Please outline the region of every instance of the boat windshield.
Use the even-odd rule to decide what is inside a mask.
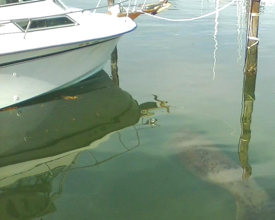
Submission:
[[[57,17],[43,18],[31,20],[31,21],[30,25],[29,22],[29,20],[13,21],[13,23],[23,31],[26,31],[27,27],[29,28],[28,29],[28,31],[35,31],[49,29],[63,27],[72,26],[76,25],[76,22],[72,19],[67,16],[59,16],[61,17]],[[28,26],[28,24],[29,24],[29,27]]]
[[[0,0],[0,7],[12,5],[17,4],[27,3],[30,2],[44,1],[46,0]]]

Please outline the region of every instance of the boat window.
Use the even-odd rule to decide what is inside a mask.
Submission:
[[[28,31],[34,31],[38,30],[54,28],[59,27],[64,27],[71,26],[75,25],[75,21],[74,21],[70,18],[66,16],[61,16],[63,17],[59,17],[39,19],[32,20],[30,25]],[[23,21],[17,21],[13,23],[18,26],[22,31],[25,31],[27,28],[29,20],[25,20]]]
[[[19,4],[31,2],[43,1],[45,0],[0,0],[0,7],[5,6],[16,4]]]

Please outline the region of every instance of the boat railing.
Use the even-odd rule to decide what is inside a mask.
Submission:
[[[4,33],[0,33],[0,35],[23,33],[24,34],[24,38],[26,38],[27,32],[28,34],[31,30],[31,25],[34,20],[40,20],[54,18],[65,16],[68,16],[72,14],[88,12],[93,13],[97,13],[95,12],[99,9],[109,8],[108,9],[109,12],[111,7],[119,7],[117,8],[122,9],[128,14],[125,16],[128,16],[129,12],[134,10],[137,5],[137,0],[135,0],[134,4],[131,3],[131,0],[124,0],[117,3],[112,4],[111,6],[109,5],[100,6],[101,0],[99,0],[99,1],[95,7],[83,9],[68,9],[70,10],[63,13],[62,13],[46,16],[33,17],[5,20],[0,20],[0,27],[7,24],[12,23],[14,24],[18,22],[27,22],[27,25],[24,31],[22,28],[21,31],[15,32]],[[75,21],[74,25],[78,25],[79,24]],[[125,4],[127,1],[127,5]]]

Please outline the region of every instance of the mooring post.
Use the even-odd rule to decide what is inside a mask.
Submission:
[[[249,144],[251,137],[251,123],[252,119],[253,105],[255,98],[255,91],[257,70],[258,50],[258,45],[259,41],[258,36],[259,14],[260,4],[260,0],[251,0],[251,4],[248,22],[247,37],[247,44],[245,61],[243,95],[243,101],[242,105],[243,105],[241,117],[241,121],[242,133],[240,137],[239,150],[239,157],[241,165],[244,169],[243,178],[246,179],[250,177],[252,173],[252,169],[248,162],[248,152]]]
[[[111,55],[111,72],[112,78],[115,84],[119,86],[118,68],[117,61],[118,61],[118,57],[117,46],[116,46],[113,51]],[[111,8],[114,4],[114,0],[107,0],[108,4],[108,12],[111,13]]]
[[[117,45],[111,55],[111,71],[113,82],[118,86],[119,86],[119,82],[118,67],[117,63],[118,59],[118,56]]]
[[[260,0],[251,0],[251,6],[248,23],[248,29],[247,31],[248,35],[246,52],[245,67],[245,74],[256,74],[257,72],[257,67],[258,47],[259,40],[258,37],[259,15],[260,4]]]
[[[110,13],[111,12],[111,8],[114,4],[114,0],[107,0],[108,6],[108,12]]]

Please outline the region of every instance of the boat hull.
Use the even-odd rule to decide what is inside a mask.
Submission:
[[[71,85],[85,79],[103,68],[111,53],[115,47],[119,39],[119,35],[118,37],[106,39],[100,42],[84,44],[79,44],[78,48],[74,45],[68,50],[68,45],[64,48],[60,47],[58,52],[54,47],[54,53],[47,52],[48,55],[42,57],[43,51],[38,50],[34,51],[32,55],[28,54],[29,59],[24,59],[18,62],[13,62],[7,65],[0,67],[0,79],[1,83],[0,92],[0,109],[6,107],[13,105],[40,95],[46,93]],[[23,53],[21,57],[26,57]]]

